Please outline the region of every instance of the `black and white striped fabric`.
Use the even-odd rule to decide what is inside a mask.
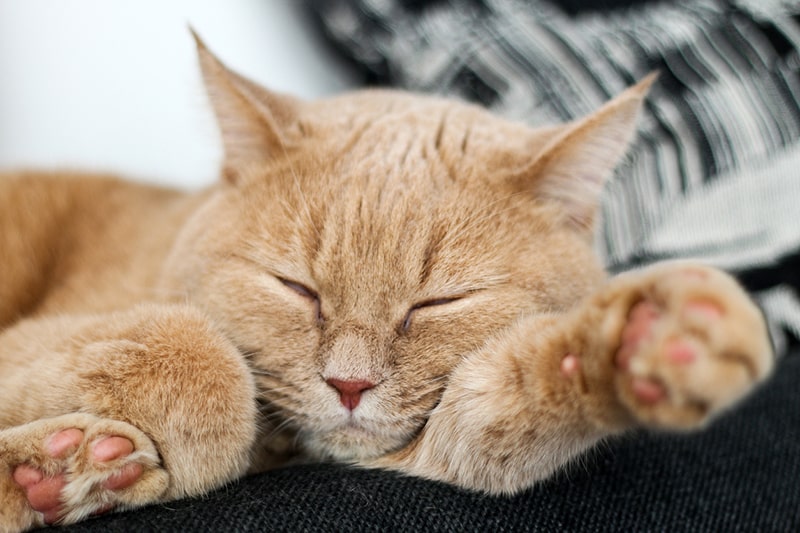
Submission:
[[[622,271],[659,260],[692,258],[713,264],[735,273],[755,295],[767,315],[778,350],[800,333],[800,0],[694,0],[690,2],[495,0],[308,0],[329,37],[377,83],[452,95],[482,103],[502,115],[536,125],[564,121],[589,113],[614,95],[655,69],[662,74],[648,102],[636,144],[606,190],[597,247],[612,271]]]

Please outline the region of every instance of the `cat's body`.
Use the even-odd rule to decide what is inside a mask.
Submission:
[[[592,223],[602,182],[626,148],[648,81],[626,92],[593,115],[575,124],[536,130],[502,121],[471,105],[388,91],[366,91],[308,104],[273,94],[228,71],[201,46],[201,64],[226,145],[225,181],[203,193],[183,194],[92,176],[11,175],[0,178],[0,248],[4,251],[0,296],[0,531],[22,529],[61,518],[71,522],[104,508],[133,506],[201,493],[246,472],[276,465],[299,455],[388,468],[490,492],[515,492],[548,475],[599,439],[637,425],[677,428],[696,426],[749,391],[772,367],[763,319],[738,286],[724,274],[701,266],[668,265],[608,280],[591,248]]]

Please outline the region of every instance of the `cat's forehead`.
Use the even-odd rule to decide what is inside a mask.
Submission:
[[[431,297],[466,292],[494,285],[508,278],[508,266],[528,240],[520,227],[542,230],[547,224],[539,221],[529,194],[499,184],[502,175],[529,162],[543,138],[526,127],[501,120],[476,107],[462,103],[389,91],[369,91],[340,97],[312,107],[302,118],[308,139],[292,157],[271,167],[268,175],[254,181],[268,193],[249,195],[261,232],[268,236],[268,248],[280,247],[275,254],[302,270],[308,267],[308,278],[327,283],[326,293],[339,293],[343,299],[355,296],[374,299],[382,291],[393,294],[416,293],[430,289]]]
[[[368,165],[354,169],[332,164],[324,178],[316,177],[288,190],[281,221],[270,220],[271,246],[280,241],[290,246],[278,254],[304,269],[326,294],[337,294],[344,300],[361,302],[357,307],[367,309],[398,296],[431,292],[430,297],[466,293],[503,283],[509,276],[507,267],[513,262],[508,253],[517,253],[526,240],[519,227],[533,227],[531,206],[517,195],[464,186],[437,171],[418,167],[418,172],[409,172],[407,166],[389,175]]]
[[[497,117],[481,107],[457,100],[390,90],[363,90],[316,102],[306,108],[304,120],[318,128],[322,135],[347,148],[340,152],[339,157],[369,159],[371,165],[396,169],[404,165],[418,166],[438,162],[446,163],[451,171],[461,172],[503,166],[510,167],[523,164],[537,153],[552,136],[552,129],[536,129]]]
[[[524,144],[531,138],[513,134],[517,127],[494,117],[484,110],[468,104],[426,96],[381,90],[356,93],[335,99],[335,105],[326,106],[328,113],[335,108],[335,116],[316,116],[317,121],[330,121],[334,127],[323,131],[324,143],[311,142],[311,150],[325,146],[314,153],[314,163],[305,179],[309,194],[319,197],[317,202],[328,214],[361,226],[361,232],[383,228],[387,231],[410,231],[433,224],[448,226],[456,223],[462,217],[478,216],[509,191],[492,186],[490,177],[525,163],[530,155]],[[509,150],[516,150],[517,159],[509,155]]]

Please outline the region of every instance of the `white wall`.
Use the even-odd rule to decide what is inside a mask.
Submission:
[[[311,98],[341,91],[354,83],[337,62],[295,0],[0,0],[0,169],[27,167],[107,170],[145,181],[194,188],[214,180],[222,151],[201,84],[193,42],[186,27],[191,24],[209,46],[226,64],[271,88]]]

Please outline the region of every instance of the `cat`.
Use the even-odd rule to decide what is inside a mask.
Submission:
[[[225,67],[197,38],[202,75],[222,134],[225,158],[220,182],[198,194],[129,183],[110,176],[21,172],[0,176],[0,462],[0,531],[19,531],[49,523],[73,523],[93,514],[201,494],[241,476],[297,460],[330,460],[392,470],[494,494],[514,493],[548,477],[603,438],[637,427],[682,430],[700,427],[745,396],[771,373],[773,358],[764,319],[744,291],[728,274],[700,264],[666,263],[608,278],[591,246],[601,189],[629,145],[642,104],[655,78],[648,77],[581,120],[537,129],[503,120],[472,104],[390,90],[369,89],[311,102],[268,91]]]

